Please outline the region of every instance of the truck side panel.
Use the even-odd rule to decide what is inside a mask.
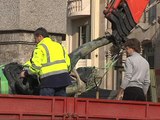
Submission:
[[[26,96],[6,95],[0,95],[0,120],[8,120],[6,119],[13,120],[134,120],[151,120],[160,119],[160,113],[159,115],[160,107],[160,103],[143,102],[123,101],[109,100],[105,100],[99,99],[101,100],[93,99],[81,98],[59,97],[54,97],[32,96]]]

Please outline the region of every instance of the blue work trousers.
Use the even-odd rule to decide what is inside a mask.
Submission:
[[[40,95],[43,96],[66,96],[66,87],[61,87],[59,88],[41,88],[40,91]]]

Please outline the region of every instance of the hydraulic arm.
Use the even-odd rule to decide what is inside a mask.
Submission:
[[[129,34],[132,29],[136,26],[140,19],[142,15],[150,1],[148,0],[111,0],[111,1],[107,6],[105,10],[103,12],[105,16],[112,24],[112,36],[114,40],[114,42],[118,43],[125,42],[126,38]]]

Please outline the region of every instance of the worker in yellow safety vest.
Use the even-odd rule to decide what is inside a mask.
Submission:
[[[71,79],[69,75],[69,72],[71,67],[70,63],[70,59],[64,47],[59,43],[54,41],[50,38],[49,39],[49,35],[45,28],[41,28],[43,27],[39,28],[34,32],[35,41],[37,44],[37,45],[33,52],[32,57],[29,61],[24,64],[24,69],[20,74],[21,77],[27,77],[27,75],[35,74],[38,75],[41,81],[40,88],[40,95],[47,96],[66,96],[66,87],[71,84]]]

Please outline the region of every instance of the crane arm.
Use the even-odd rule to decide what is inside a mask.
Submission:
[[[139,22],[144,12],[149,10],[151,8],[159,3],[160,3],[160,0],[156,0],[151,4],[149,6],[150,0],[110,0],[112,1],[108,4],[107,4],[106,8],[103,12],[106,18],[111,22],[112,26],[112,38],[114,38],[114,43],[121,44],[119,43],[124,43],[126,40],[126,38],[131,32]],[[160,23],[160,20],[159,21]]]

